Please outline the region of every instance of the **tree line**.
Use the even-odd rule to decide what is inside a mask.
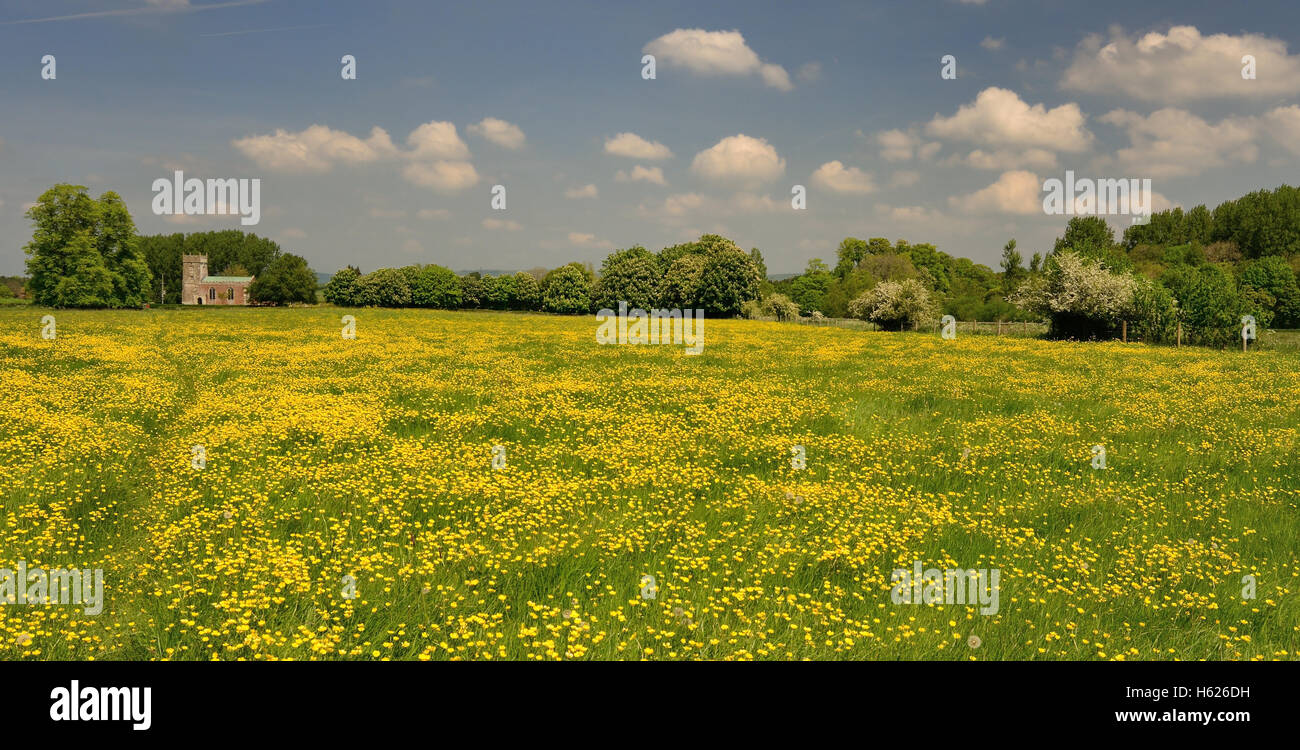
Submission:
[[[207,254],[209,267],[223,275],[255,275],[249,291],[254,302],[273,304],[316,301],[317,280],[303,257],[282,251],[276,242],[237,230],[145,236],[138,235],[132,217],[118,193],[107,191],[96,200],[83,185],[58,184],[45,191],[25,215],[34,223],[33,239],[26,245],[27,295],[38,305],[65,308],[136,308],[152,303],[180,303],[182,254]]]

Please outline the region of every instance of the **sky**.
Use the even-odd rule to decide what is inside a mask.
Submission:
[[[1024,256],[1049,250],[1068,217],[1044,214],[1042,184],[1071,170],[1079,177],[1151,179],[1154,208],[1218,203],[1257,189],[1296,183],[1300,154],[1300,2],[949,0],[810,2],[427,2],[259,0],[8,0],[0,9],[0,274],[22,274],[32,226],[23,213],[47,187],[65,181],[123,195],[142,234],[240,228],[270,237],[320,271],[439,262],[456,270],[549,268],[574,260],[598,264],[611,250],[639,245],[655,250],[714,231],[762,251],[771,274],[799,272],[816,256],[832,264],[843,237],[906,239],[996,267],[1004,242],[1015,237]],[[198,179],[260,178],[261,221],[243,228],[235,215],[154,215],[152,183],[176,170]],[[355,80],[341,76],[345,54],[356,58]],[[792,207],[794,186],[803,186],[807,208]],[[45,55],[55,56],[55,78],[42,77]],[[494,186],[504,187],[505,210],[492,206]],[[655,56],[655,78],[643,77],[646,54]],[[1255,58],[1254,78],[1243,77],[1244,55]],[[947,55],[955,58],[955,79],[942,76]],[[1118,235],[1132,218],[1108,216]]]

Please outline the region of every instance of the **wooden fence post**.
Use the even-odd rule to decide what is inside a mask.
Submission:
[[[1125,319],[1122,323],[1122,338],[1124,343],[1127,343],[1127,322]]]
[[[1180,320],[1177,327],[1177,346],[1181,348],[1182,328],[1181,320]]]

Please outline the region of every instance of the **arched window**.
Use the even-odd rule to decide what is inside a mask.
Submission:
[[[215,287],[210,287],[208,291],[208,296],[209,300],[215,300],[216,296]]]
[[[233,301],[235,296],[233,288],[227,288],[227,295],[226,299],[229,301]]]

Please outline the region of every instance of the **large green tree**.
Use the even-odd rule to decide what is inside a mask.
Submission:
[[[137,307],[149,300],[152,278],[140,248],[133,221],[122,199],[112,191],[105,192],[98,200],[91,197],[83,185],[58,184],[46,191],[25,214],[35,225],[32,239],[25,247],[31,294],[37,304],[59,307]]]
[[[285,304],[296,302],[303,303],[316,303],[317,279],[304,258],[290,253],[284,253],[278,257],[256,277],[250,286],[249,292],[253,300],[264,303]]]

